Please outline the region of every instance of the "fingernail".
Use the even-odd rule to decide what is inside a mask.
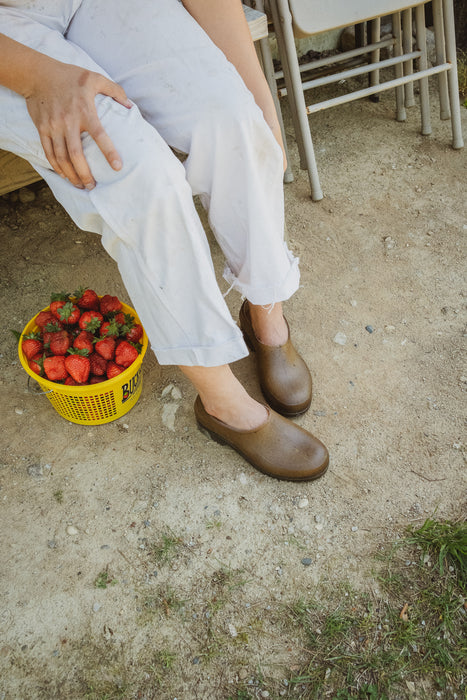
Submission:
[[[85,186],[86,190],[90,191],[91,190],[95,188],[95,183],[87,183]]]
[[[133,103],[128,99],[125,103],[125,105],[127,108],[131,108],[133,105]]]
[[[120,170],[122,166],[122,162],[120,160],[116,159],[112,161],[111,165],[114,170]]]

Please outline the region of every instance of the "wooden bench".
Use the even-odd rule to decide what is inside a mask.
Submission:
[[[27,161],[11,153],[0,150],[0,196],[7,193],[33,183],[41,179],[37,172],[31,167]],[[244,6],[245,13],[252,37],[255,42],[266,37],[268,33],[267,19],[265,14]]]

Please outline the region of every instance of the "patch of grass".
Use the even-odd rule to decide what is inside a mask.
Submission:
[[[374,597],[339,587],[325,599],[299,599],[287,609],[289,618],[305,637],[304,647],[309,655],[309,662],[289,678],[289,686],[293,691],[291,697],[308,698],[332,697],[338,699],[384,700],[395,697],[406,697],[408,688],[419,693],[418,697],[434,698],[437,691],[444,691],[447,697],[464,697],[467,690],[465,668],[467,645],[464,634],[465,618],[466,543],[467,531],[466,523],[439,522],[428,519],[421,528],[409,530],[405,538],[379,554],[379,582],[384,587],[385,597]]]
[[[53,495],[55,499],[58,503],[62,503],[63,501],[63,491],[61,490],[56,490]]]
[[[114,585],[118,582],[109,574],[107,567],[106,569],[100,572],[94,581],[94,585],[96,588],[105,589],[110,585]]]
[[[157,542],[149,543],[148,548],[152,561],[157,564],[166,564],[173,560],[184,546],[184,541],[169,530],[161,535],[160,539]]]
[[[146,595],[143,600],[142,607],[143,614],[140,619],[140,624],[145,624],[150,623],[156,613],[161,612],[168,618],[172,613],[182,611],[185,607],[186,601],[180,598],[176,592],[168,585],[159,588],[155,594]]]

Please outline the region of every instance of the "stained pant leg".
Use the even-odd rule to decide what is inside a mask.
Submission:
[[[135,0],[131,3],[121,0],[84,0],[69,27],[68,38],[81,46],[123,86],[128,94],[139,106],[144,116],[171,146],[188,154],[185,165],[188,180],[194,194],[199,194],[209,214],[209,222],[227,260],[226,279],[254,304],[268,304],[289,298],[299,285],[298,260],[291,254],[284,242],[282,152],[254,100],[235,69],[178,0]]]

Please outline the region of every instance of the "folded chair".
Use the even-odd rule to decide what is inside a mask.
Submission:
[[[451,119],[453,149],[463,148],[458,89],[453,0],[432,0],[436,55],[436,64],[428,67],[425,21],[425,2],[403,2],[399,0],[306,0],[267,0],[267,9],[276,35],[283,72],[274,74],[274,81],[283,75],[285,87],[278,89],[279,96],[288,96],[300,157],[300,167],[308,170],[312,200],[319,200],[323,197],[315,158],[308,117],[318,111],[360,98],[376,95],[382,91],[395,88],[397,121],[405,121],[406,108],[414,104],[413,82],[419,81],[421,121],[421,134],[431,134],[428,80],[431,75],[438,75],[441,119]],[[302,65],[299,64],[294,39],[366,22],[370,28],[368,44]],[[341,87],[348,78],[369,74],[369,86],[307,105],[303,91],[339,82]],[[380,18],[392,15],[392,36],[382,41],[380,37]],[[304,80],[301,74],[325,68],[327,74]],[[390,46],[394,49],[391,57],[381,61],[381,49]],[[381,81],[381,69],[393,68],[393,76]],[[415,47],[413,43],[413,12],[415,20]],[[256,5],[263,9],[262,0],[256,0]],[[354,61],[358,65],[348,68],[349,61]],[[269,81],[273,91],[275,87],[269,75]],[[339,69],[339,63],[344,63],[345,70]]]

